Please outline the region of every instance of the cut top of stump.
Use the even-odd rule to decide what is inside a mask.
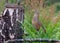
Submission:
[[[15,8],[22,7],[22,6],[15,4],[6,4],[6,8]]]

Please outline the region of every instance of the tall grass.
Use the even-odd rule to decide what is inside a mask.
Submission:
[[[40,11],[40,17],[39,18],[43,25],[45,26],[47,33],[44,33],[41,27],[38,33],[32,24],[31,22],[32,20],[32,16],[33,18],[34,12],[33,13],[32,8],[31,10],[27,9],[25,9],[25,16],[24,23],[24,27],[25,33],[26,31],[29,35],[24,38],[41,38],[52,39],[56,39],[56,40],[60,39],[59,35],[60,37],[60,10],[57,14],[56,11],[55,13],[56,7],[55,5],[51,5],[51,6],[41,9],[40,9],[39,13]],[[28,8],[27,6],[26,8]]]

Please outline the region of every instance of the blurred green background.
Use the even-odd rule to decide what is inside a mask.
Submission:
[[[23,25],[24,26],[24,30],[25,34],[28,34],[28,36],[24,36],[24,38],[40,38],[53,39],[59,40],[60,38],[60,0],[22,0],[22,2],[21,3],[25,10],[25,17]],[[39,18],[43,25],[45,26],[47,33],[44,33],[42,29],[42,27],[39,31],[38,33],[35,28],[33,26],[31,20],[32,22],[32,18],[34,14],[34,10],[36,9],[39,9],[40,16],[39,14],[40,17]],[[3,12],[5,4],[5,0],[0,0],[0,13]],[[9,0],[10,3],[16,3],[16,0]],[[36,33],[37,33],[37,34],[36,35]]]

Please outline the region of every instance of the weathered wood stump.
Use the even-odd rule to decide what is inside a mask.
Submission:
[[[4,43],[4,39],[5,37],[2,33],[2,31],[3,27],[2,29],[3,24],[3,20],[1,14],[0,16],[0,43]]]
[[[4,10],[2,15],[0,19],[0,30],[2,30],[2,32],[1,32],[3,35],[5,41],[9,40],[10,39],[22,39],[23,37],[24,32],[22,28],[22,24],[24,20],[24,8],[21,6],[13,4],[9,5],[11,4],[7,4],[5,10]],[[2,18],[2,19],[1,20],[1,18]],[[0,36],[1,36],[1,35],[0,34]]]

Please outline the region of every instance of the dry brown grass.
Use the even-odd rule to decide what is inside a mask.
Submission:
[[[55,14],[55,6],[53,4],[49,9],[49,16],[51,20],[54,16]]]
[[[26,6],[27,4],[30,8],[31,9],[43,8],[44,0],[25,0]]]
[[[60,21],[60,11],[59,11],[57,16],[54,16],[51,21],[52,21],[53,24],[58,23],[56,22]]]

